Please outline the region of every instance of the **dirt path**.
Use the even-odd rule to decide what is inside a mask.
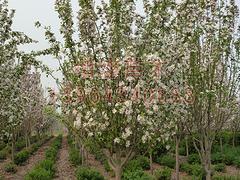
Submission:
[[[55,180],[76,180],[75,173],[75,168],[70,164],[69,159],[69,154],[67,141],[66,137],[63,137],[62,148],[60,150],[58,159],[57,163],[56,167],[57,166],[56,176]]]
[[[44,159],[45,153],[45,151],[49,146],[52,142],[53,139],[50,140],[39,148],[37,152],[35,152],[35,154],[31,156],[26,164],[27,165],[19,166],[17,168],[17,172],[14,174],[9,174],[5,173],[3,174],[5,178],[3,179],[6,180],[23,180],[23,179],[27,172],[29,172],[40,160]]]

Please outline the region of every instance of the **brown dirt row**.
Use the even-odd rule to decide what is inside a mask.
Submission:
[[[17,166],[17,172],[14,174],[6,173],[3,168],[6,163],[10,162],[10,160],[9,159],[4,162],[0,167],[0,171],[4,177],[4,180],[23,180],[25,175],[41,160],[44,159],[45,153],[45,151],[49,146],[52,142],[52,140],[50,140],[47,142],[34,153],[25,164],[21,166]]]
[[[69,161],[69,148],[68,146],[66,137],[63,137],[62,148],[61,148],[59,153],[58,158],[56,165],[57,168],[56,173],[56,177],[53,179],[58,180],[76,180],[75,173],[75,167],[72,166]]]

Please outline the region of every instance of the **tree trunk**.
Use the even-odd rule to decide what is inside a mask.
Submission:
[[[11,153],[11,160],[14,161],[15,151],[15,130],[13,130],[12,135],[12,140]]]
[[[153,174],[153,164],[152,153],[152,149],[150,152],[150,157],[149,155],[150,160],[149,158],[150,162],[150,169],[152,176]]]
[[[235,131],[233,134],[232,142],[232,146],[235,147]]]
[[[179,180],[179,149],[180,139],[177,135],[176,138],[176,145],[175,148],[176,146],[175,150],[176,162],[176,180]]]
[[[220,137],[220,148],[222,154],[223,152],[223,146],[222,137]]]
[[[121,180],[122,174],[122,168],[119,164],[114,170],[115,172],[115,180]]]
[[[186,142],[185,140],[186,148],[186,155],[188,158],[189,154],[189,150],[188,141],[188,137],[186,137]]]

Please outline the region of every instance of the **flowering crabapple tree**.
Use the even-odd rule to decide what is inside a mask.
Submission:
[[[144,1],[144,16],[137,13],[135,1],[123,0],[113,0],[108,3],[102,1],[100,5],[96,5],[91,1],[79,1],[78,26],[78,32],[75,31],[71,4],[69,0],[57,0],[55,7],[61,21],[60,31],[64,39],[64,45],[57,40],[49,27],[45,27],[45,34],[50,44],[50,48],[41,52],[45,54],[52,54],[59,61],[64,77],[61,87],[61,93],[62,111],[75,121],[65,123],[80,137],[82,145],[89,140],[99,145],[105,154],[111,167],[114,171],[117,179],[121,179],[123,167],[134,155],[140,143],[155,143],[169,138],[175,131],[175,121],[171,116],[172,112],[179,113],[175,109],[175,105],[181,98],[181,103],[186,104],[185,93],[188,89],[183,77],[179,83],[178,77],[182,77],[183,71],[174,71],[183,68],[186,64],[181,64],[184,58],[184,46],[179,47],[181,41],[176,41],[176,34],[172,28],[175,21],[170,17],[174,17],[174,13],[171,9],[175,7],[174,1],[161,2],[157,1]],[[38,21],[36,24],[39,28],[41,25]],[[77,33],[78,39],[73,38]]]
[[[30,137],[32,133],[32,131],[36,128],[41,128],[43,125],[43,112],[45,104],[45,100],[41,83],[40,74],[39,72],[35,72],[31,73],[30,70],[30,66],[26,71],[24,75],[22,75],[21,84],[21,95],[22,93],[26,100],[26,103],[24,103],[24,109],[25,113],[24,118],[22,125],[22,131],[25,135],[26,142],[26,146],[30,146]]]
[[[1,134],[5,135],[11,140],[12,144],[12,159],[14,155],[16,134],[19,130],[21,123],[22,125],[23,118],[25,114],[24,107],[24,103],[27,101],[21,92],[21,78],[27,68],[28,64],[37,64],[32,55],[31,54],[27,54],[18,50],[18,45],[35,42],[21,32],[13,31],[11,27],[12,25],[12,20],[14,16],[14,11],[8,11],[7,1],[1,0],[0,3],[0,40],[0,65],[0,102],[1,100],[0,109],[0,118],[2,126],[1,130]]]
[[[197,137],[193,135],[195,146],[200,156],[206,175],[207,180],[211,180],[211,154],[212,144],[218,131],[222,129],[225,123],[229,119],[234,115],[234,111],[239,93],[239,45],[238,16],[239,14],[235,0],[227,1],[217,1],[183,1],[177,5],[177,26],[176,26],[187,44],[187,48],[190,53],[187,62],[189,68],[186,72],[186,77],[193,90],[194,102],[189,110],[190,110],[191,115],[187,124],[190,131],[196,134],[197,132]]]

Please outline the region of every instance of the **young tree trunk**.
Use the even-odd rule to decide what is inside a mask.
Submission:
[[[122,173],[122,169],[121,165],[117,165],[119,166],[116,166],[114,170],[115,172],[115,180],[121,180]]]
[[[150,169],[152,176],[153,174],[153,162],[152,155],[152,151],[151,149],[149,158],[150,162]]]
[[[13,130],[12,135],[12,140],[11,153],[11,160],[14,161],[15,151],[15,130]]]
[[[235,131],[233,134],[232,142],[232,146],[235,147]]]
[[[177,135],[176,138],[176,144],[175,148],[176,146],[175,150],[176,164],[176,180],[179,180],[179,149],[180,139]]]
[[[222,137],[220,137],[220,145],[221,153],[223,153],[223,146]]]
[[[204,164],[204,168],[206,175],[206,180],[211,180],[211,173],[212,175],[211,171],[212,173],[211,168],[211,149],[210,145],[211,143],[207,141],[209,140],[205,139],[205,149],[206,150],[202,149],[202,155],[204,163],[203,166]]]
[[[188,141],[188,137],[186,137],[186,142],[185,140],[186,148],[186,155],[188,158],[189,154],[189,150]]]

